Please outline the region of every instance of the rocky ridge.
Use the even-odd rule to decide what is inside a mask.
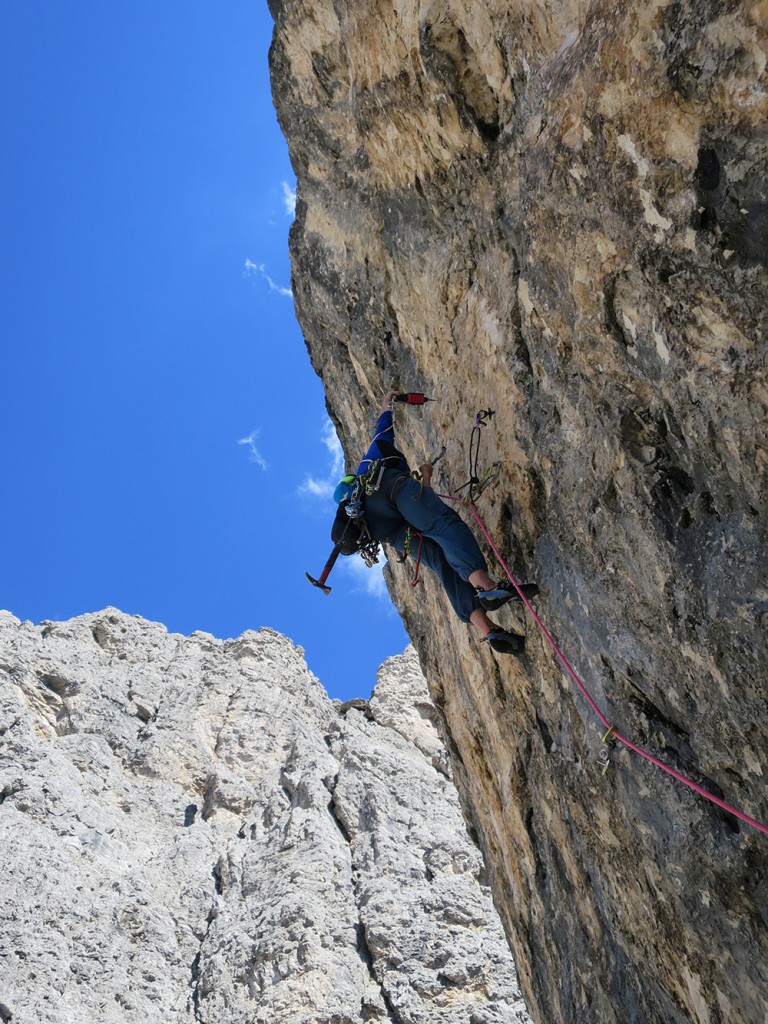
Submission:
[[[500,477],[481,497],[481,513],[517,576],[538,581],[543,620],[613,723],[664,761],[762,822],[768,821],[765,779],[768,764],[766,519],[768,260],[768,6],[764,0],[642,0],[637,4],[471,0],[269,0],[276,25],[271,55],[274,98],[297,176],[297,214],[291,237],[295,306],[351,468],[366,445],[380,398],[393,382],[437,399],[426,411],[398,410],[398,438],[413,465],[447,446],[437,482],[443,491],[467,481],[468,438],[478,408],[497,414],[483,433],[482,466],[501,461]],[[429,579],[412,593],[407,568],[390,567],[391,588],[447,725],[462,801],[477,830],[532,1015],[540,1022],[754,1024],[768,1018],[768,861],[765,837],[621,750],[604,777],[598,761],[603,730],[529,620],[526,658],[498,660],[453,619],[439,588]],[[524,623],[506,610],[499,621]]]
[[[15,1024],[116,1024],[126,1022],[205,1024],[355,1024],[359,1022],[521,1024],[528,1020],[517,988],[512,959],[486,887],[482,862],[466,831],[423,678],[412,650],[384,664],[371,700],[332,704],[291,641],[265,628],[224,642],[207,634],[175,635],[156,624],[109,609],[62,623],[25,624],[0,612],[0,1019]]]

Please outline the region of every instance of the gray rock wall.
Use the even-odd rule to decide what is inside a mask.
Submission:
[[[385,663],[372,701],[345,709],[331,702],[290,640],[266,629],[223,642],[203,634],[169,635],[162,626],[111,610],[37,627],[0,612],[0,1018],[18,1024],[323,1024],[364,1022],[509,1024],[527,1021],[505,937],[491,902],[479,853],[467,835],[423,679],[412,651]]]
[[[380,399],[393,382],[437,399],[427,410],[397,410],[398,437],[413,466],[447,445],[436,480],[443,491],[468,480],[468,439],[477,409],[493,408],[497,417],[484,432],[481,468],[501,459],[501,475],[481,500],[481,513],[518,579],[533,578],[540,584],[539,613],[612,722],[659,758],[763,822],[768,821],[767,576],[766,544],[768,239],[768,6],[764,0],[593,0],[270,0],[276,28],[271,55],[273,92],[299,183],[291,244],[297,312],[351,467],[366,446]],[[411,592],[408,570],[394,566],[391,589],[449,727],[457,782],[480,839],[532,1013],[541,1022],[753,1024],[768,1019],[768,866],[766,837],[724,814],[625,750],[604,777],[597,762],[603,729],[529,619],[525,659],[497,659],[457,622],[433,580]],[[498,621],[526,628],[525,619],[505,610]]]

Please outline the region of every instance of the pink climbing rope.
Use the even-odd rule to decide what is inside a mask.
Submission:
[[[468,506],[506,575],[517,591],[520,598],[573,681],[607,730],[606,737],[610,734],[613,738],[704,798],[746,823],[768,835],[768,826],[732,806],[676,771],[622,735],[612,726],[587,689],[540,619],[511,573],[472,502],[467,500]],[[441,494],[440,497],[456,501],[464,500]]]

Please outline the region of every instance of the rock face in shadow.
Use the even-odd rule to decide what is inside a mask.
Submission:
[[[423,678],[413,649],[383,665],[371,702],[332,703],[290,640],[266,629],[223,642],[206,634],[172,635],[161,626],[111,610],[37,628],[0,612],[0,1019],[18,1024],[231,1024],[361,1024],[367,1020],[399,1024],[525,1024],[529,1021],[516,982],[512,958],[490,896],[480,855],[467,834]]]
[[[443,491],[467,481],[470,432],[477,409],[496,410],[482,437],[482,468],[500,459],[500,476],[479,501],[479,510],[517,578],[535,578],[542,591],[535,607],[612,724],[664,762],[762,822],[768,821],[766,447],[768,8],[765,2],[520,3],[497,0],[271,0],[276,27],[271,54],[274,98],[298,180],[297,217],[291,233],[293,292],[308,348],[352,469],[367,442],[380,398],[393,382],[437,399],[427,410],[397,410],[398,437],[413,465],[447,446],[436,482]],[[389,582],[447,726],[459,788],[480,839],[531,1011],[540,1022],[756,1022],[768,1016],[768,839],[622,748],[605,776],[597,760],[604,731],[529,618],[524,659],[497,658],[456,621],[434,580],[411,592],[408,569],[392,566]],[[503,625],[524,621],[503,610]]]

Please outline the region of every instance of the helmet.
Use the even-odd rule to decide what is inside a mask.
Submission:
[[[347,475],[342,478],[337,485],[334,491],[333,500],[337,504],[346,499],[350,499],[354,489],[355,479],[355,475]]]

